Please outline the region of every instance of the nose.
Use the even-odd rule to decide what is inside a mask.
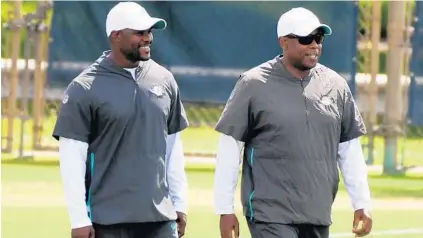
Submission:
[[[313,40],[309,46],[312,48],[318,48],[319,46],[319,44],[317,44],[316,40]]]

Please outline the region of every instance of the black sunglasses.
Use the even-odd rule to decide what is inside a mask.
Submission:
[[[312,40],[316,41],[317,44],[321,44],[324,40],[324,35],[322,34],[316,34],[314,35],[309,35],[304,37],[293,35],[288,35],[287,38],[296,39],[298,39],[298,42],[302,45],[309,45],[314,41]]]

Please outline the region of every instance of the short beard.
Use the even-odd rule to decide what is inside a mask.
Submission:
[[[149,57],[145,57],[141,56],[140,51],[139,52],[140,47],[139,47],[135,50],[126,50],[121,48],[120,50],[124,57],[128,60],[134,63],[138,62],[139,61],[147,61],[151,58]]]
[[[300,62],[296,62],[298,63],[294,63],[293,66],[294,67],[299,70],[302,71],[308,71],[312,69],[314,67],[308,67],[304,65]]]

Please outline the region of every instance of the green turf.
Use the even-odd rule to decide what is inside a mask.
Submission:
[[[58,237],[69,237],[69,228],[66,207],[47,207],[25,208],[7,208],[2,207],[3,214],[2,225],[3,229],[1,235],[5,238],[15,238],[28,237],[35,238]],[[378,231],[398,229],[405,229],[422,227],[421,222],[423,219],[423,213],[416,211],[387,211],[374,212],[374,231]],[[219,218],[213,214],[211,208],[204,208],[189,212],[185,238],[220,238],[218,228]],[[336,211],[332,217],[335,221],[331,229],[331,233],[345,233],[351,231],[352,213],[348,211]],[[250,237],[246,223],[240,214],[237,215],[240,220],[240,237],[246,238]],[[397,235],[384,235],[383,238],[421,238],[423,234],[406,235],[401,234]],[[381,237],[369,235],[368,238],[375,237]]]
[[[69,225],[66,207],[60,202],[63,197],[58,167],[54,166],[2,165],[2,237],[11,238],[29,237],[34,238],[57,237],[69,237]],[[214,215],[212,202],[213,190],[213,172],[189,171],[188,176],[190,190],[190,203],[188,219],[187,233],[185,237],[190,238],[212,238],[219,237],[218,224],[218,216]],[[374,220],[374,231],[417,228],[422,227],[423,209],[404,208],[400,209],[393,207],[379,207],[373,212]],[[423,190],[423,179],[371,177],[370,182],[372,191],[383,190],[386,196],[393,198],[390,193],[403,187],[414,191]],[[333,216],[334,223],[330,230],[334,233],[345,233],[351,230],[352,213],[349,207],[349,201],[344,207],[334,209]],[[407,197],[423,203],[422,195],[411,192],[403,191],[400,197]],[[244,220],[238,210],[241,227],[241,237],[250,237]],[[422,237],[423,234],[409,235],[403,235],[382,236],[389,238],[413,238]],[[338,196],[347,196],[342,185]]]
[[[204,154],[214,156],[217,150],[218,140],[219,134],[213,129],[213,125],[204,121],[217,120],[214,116],[209,116],[213,118],[209,120],[204,116],[197,115],[200,126],[192,126],[183,131],[181,135],[184,146],[184,151],[188,154]],[[398,142],[398,164],[402,164],[403,161],[405,166],[423,166],[423,137],[417,138],[408,138],[404,140],[400,139]],[[51,136],[54,127],[55,119],[54,117],[46,117],[44,120],[44,129],[42,132],[42,145],[57,146],[57,143]],[[384,155],[384,140],[381,136],[375,138],[374,161],[374,165],[380,165],[383,163]],[[29,120],[25,125],[24,129],[25,137],[24,146],[25,150],[30,150],[32,145],[32,120]],[[14,140],[13,147],[15,151],[18,150],[21,127],[19,120],[15,120],[13,129],[14,133]],[[187,110],[190,115],[196,113],[201,114],[204,109],[188,105]],[[7,120],[2,117],[2,137],[7,134],[7,126]],[[211,110],[214,114],[218,115],[220,108],[206,109]],[[366,145],[367,137],[362,137],[362,144]],[[368,154],[366,147],[364,145],[364,151],[366,158]],[[423,129],[419,133],[423,135]]]
[[[371,189],[373,196],[378,197],[403,197],[405,196],[418,198],[423,200],[423,175],[419,175],[421,176],[412,178],[408,177],[388,177],[376,175],[372,176],[372,174],[369,178],[369,185]],[[344,189],[344,186],[341,186],[341,189]]]

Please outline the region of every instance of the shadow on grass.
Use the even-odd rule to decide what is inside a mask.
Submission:
[[[59,161],[57,160],[43,160],[25,159],[2,159],[1,164],[4,165],[22,165],[41,166],[57,166],[59,165]]]
[[[423,198],[423,175],[419,176],[390,176],[371,174],[369,176],[369,182],[371,189],[372,196],[376,198],[393,198],[398,197]],[[38,166],[57,167],[60,163],[56,160],[29,160],[7,159],[2,159],[2,165],[15,165]],[[210,176],[213,176],[214,166],[207,164],[186,164],[186,172],[199,172],[210,173]],[[339,190],[341,191],[347,191],[341,179]]]
[[[414,180],[419,181],[423,183],[423,174],[420,176],[412,176],[394,175],[385,175],[371,174],[367,177],[369,177],[369,179],[386,179],[403,180]]]
[[[373,186],[371,191],[373,197],[381,198],[385,198],[389,197],[390,198],[409,197],[423,199],[423,189],[419,191],[420,190],[415,190],[399,189],[395,190],[389,189],[391,190],[385,190],[377,188],[373,188]]]
[[[59,162],[60,161],[51,159],[45,160],[25,159],[2,159],[1,162],[2,165],[18,165],[33,166],[37,166],[44,167],[42,166],[51,167],[55,167],[59,166]],[[188,164],[185,166],[187,171],[210,172],[214,172],[214,166],[213,166],[206,164]]]

